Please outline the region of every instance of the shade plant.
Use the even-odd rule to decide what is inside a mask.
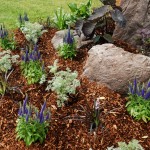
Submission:
[[[149,80],[146,86],[143,84],[138,83],[136,78],[135,78],[133,83],[129,83],[129,92],[128,101],[126,105],[127,109],[127,110],[131,116],[132,116],[137,120],[143,120],[144,122],[148,122],[150,119],[150,82]]]
[[[26,95],[25,99],[23,102],[23,104],[20,104],[20,107],[18,113],[18,118],[16,122],[17,122],[16,130],[17,136],[16,138],[20,140],[23,139],[27,146],[29,146],[34,142],[38,141],[41,143],[43,143],[46,137],[46,133],[47,134],[51,116],[50,111],[50,110],[46,108],[46,100],[42,106],[40,112],[37,108],[30,104],[28,104],[28,96]]]
[[[101,1],[103,4],[103,6],[94,9],[91,15],[86,19],[78,19],[75,24],[75,28],[78,35],[81,36],[82,32],[86,38],[89,39],[94,39],[92,40],[96,43],[104,40],[108,42],[113,43],[113,40],[111,36],[113,33],[112,27],[111,30],[109,30],[112,25],[113,27],[114,21],[122,27],[124,27],[126,24],[126,20],[124,16],[123,15],[121,7],[116,6],[116,0],[108,1],[101,0]]]
[[[0,29],[0,47],[1,45],[2,49],[7,50],[14,50],[16,48],[16,44],[14,35],[12,34],[10,35],[8,31],[3,24],[2,26],[1,24]]]
[[[22,73],[25,77],[27,80],[28,84],[33,84],[39,82],[41,77],[42,77],[43,74],[45,74],[44,68],[44,64],[41,59],[41,55],[38,49],[38,47],[39,46],[35,45],[33,50],[31,52],[27,46],[26,48],[23,55],[22,56],[21,67]]]
[[[69,59],[67,58],[71,59],[75,57],[77,53],[76,47],[76,43],[73,35],[71,34],[70,27],[68,27],[68,30],[63,39],[63,45],[61,46],[59,46],[58,51],[59,55],[65,59]]]

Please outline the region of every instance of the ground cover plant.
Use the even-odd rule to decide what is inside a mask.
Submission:
[[[9,77],[9,83],[12,85],[19,85],[23,95],[16,93],[14,94],[6,93],[0,101],[0,149],[19,149],[23,150],[52,149],[65,150],[76,149],[105,150],[113,145],[118,148],[118,142],[124,142],[122,147],[128,147],[133,146],[132,143],[140,148],[139,143],[145,150],[149,150],[150,144],[150,123],[147,119],[147,122],[134,120],[127,111],[126,104],[130,101],[125,97],[117,93],[98,83],[89,81],[86,77],[82,76],[84,66],[88,56],[88,50],[95,44],[90,44],[79,49],[73,59],[65,59],[59,55],[58,51],[54,49],[51,40],[58,29],[52,27],[48,27],[46,32],[41,35],[38,39],[37,45],[33,45],[36,46],[28,49],[27,40],[24,34],[19,29],[14,31],[15,38],[20,49],[15,50],[10,52],[12,56],[19,55],[20,57],[20,64],[13,66],[14,70]],[[30,75],[38,82],[29,84],[23,75],[22,68],[18,66],[23,62],[24,63],[35,62],[39,62],[40,64],[38,68],[36,63],[30,68],[27,67],[26,71],[27,75],[36,70],[34,75]],[[136,53],[136,49],[134,49],[127,44],[116,41],[115,44],[120,45],[128,51]],[[65,95],[66,101],[62,101],[61,106],[63,107],[57,107],[57,102],[60,94]],[[51,111],[43,113],[44,108],[49,107]],[[51,119],[50,125],[47,124],[47,118]],[[42,70],[43,71],[39,76],[35,74]],[[131,139],[137,139],[140,143],[133,141]],[[47,86],[49,86],[49,90],[45,90]],[[134,83],[130,89],[134,88]],[[139,86],[141,91],[143,86]],[[144,97],[146,94],[146,89],[144,93]],[[0,51],[5,52],[1,48]],[[16,140],[17,136],[20,140]]]

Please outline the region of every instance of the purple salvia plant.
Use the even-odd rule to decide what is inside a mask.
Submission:
[[[40,123],[43,123],[44,121],[44,111],[46,107],[46,101],[45,101],[41,109],[39,117],[40,116],[39,120],[40,118]]]
[[[135,77],[133,85],[132,83],[129,83],[129,94],[141,96],[143,99],[148,100],[150,99],[150,79],[148,82],[146,87],[145,88],[144,83],[141,87],[140,83],[137,83],[137,79]]]
[[[25,14],[24,12],[24,19],[23,17],[24,21],[29,21],[29,19],[26,12]]]
[[[68,27],[68,31],[64,38],[63,39],[63,43],[65,43],[71,45],[74,43],[74,38],[70,31],[70,27]]]

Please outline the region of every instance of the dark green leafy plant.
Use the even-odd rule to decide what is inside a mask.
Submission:
[[[39,143],[43,143],[44,139],[45,140],[47,132],[48,132],[49,123],[50,119],[50,113],[49,109],[46,109],[46,103],[45,101],[42,107],[40,113],[37,108],[36,108],[31,105],[29,105],[27,104],[28,98],[27,94],[26,97],[23,103],[23,105],[20,104],[20,106],[18,114],[19,118],[17,120],[17,128],[16,126],[17,139],[21,140],[22,138],[28,147],[29,146],[34,142],[39,141],[41,142]]]
[[[62,7],[58,8],[55,12],[55,15],[53,19],[53,23],[56,28],[62,30],[63,29],[67,29],[69,20],[69,15],[66,13],[64,11]]]
[[[84,4],[84,3],[79,6],[78,7],[76,3],[69,3],[68,5],[71,11],[70,19],[71,23],[75,23],[78,19],[83,19],[88,18],[92,11],[91,9],[92,1],[93,0],[88,0],[87,4]]]
[[[127,109],[127,110],[131,116],[132,116],[137,120],[141,120],[141,118],[144,122],[148,122],[150,119],[150,80],[145,88],[144,83],[142,86],[139,82],[138,84],[136,79],[135,78],[133,85],[131,82],[129,85],[129,94],[128,99],[129,99],[126,105]]]
[[[7,49],[12,50],[14,50],[16,48],[16,44],[15,39],[13,34],[11,35],[9,35],[7,30],[6,30],[4,25],[1,25],[0,30],[0,46],[5,50],[9,50]]]
[[[122,27],[124,27],[126,23],[126,21],[121,11],[121,10],[120,6],[119,9],[112,0],[112,2],[105,1],[101,1],[104,2],[104,6],[100,7],[101,8],[96,8],[93,12],[88,18],[83,20],[84,19],[79,19],[75,24],[75,28],[77,32],[78,35],[81,36],[82,32],[87,38],[92,39],[92,37],[95,43],[96,43],[101,40],[105,40],[105,41],[113,43],[113,40],[111,36],[113,32],[114,31],[109,30],[109,25],[110,27],[113,23],[114,25],[113,20],[117,23]],[[94,36],[95,34],[95,38]],[[106,4],[108,5],[105,5]]]
[[[76,48],[76,44],[73,36],[70,32],[70,28],[68,28],[68,31],[63,40],[63,45],[58,48],[58,52],[60,56],[61,56],[65,59],[71,58],[69,59],[71,59],[75,57],[77,52]]]
[[[27,50],[26,48],[25,53],[22,57],[21,68],[23,74],[27,80],[28,84],[33,84],[39,82],[43,74],[45,74],[44,69],[44,65],[41,60],[41,56],[39,51],[38,50],[37,44],[36,46],[35,44],[34,50],[30,52],[28,48]]]

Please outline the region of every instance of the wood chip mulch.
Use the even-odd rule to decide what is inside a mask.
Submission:
[[[39,48],[46,66],[52,65],[55,59],[58,59],[59,67],[64,70],[68,66],[72,71],[74,70],[78,71],[81,84],[81,85],[77,90],[78,94],[69,100],[65,107],[61,108],[57,108],[56,101],[56,93],[49,91],[50,92],[45,91],[46,85],[41,85],[37,84],[31,85],[27,85],[26,81],[23,77],[20,70],[20,66],[15,66],[14,69],[15,69],[11,76],[9,81],[11,85],[15,86],[19,86],[24,93],[28,93],[29,97],[29,102],[39,108],[40,108],[46,98],[47,102],[47,107],[50,107],[52,115],[51,122],[47,136],[45,142],[42,144],[38,143],[33,143],[30,147],[26,147],[24,141],[17,141],[16,138],[15,127],[16,129],[16,120],[18,116],[19,102],[23,102],[24,98],[23,96],[17,93],[7,93],[0,101],[0,150],[89,150],[90,148],[93,150],[106,150],[106,148],[113,145],[117,147],[117,143],[122,141],[128,142],[133,139],[137,139],[140,143],[146,150],[150,150],[150,123],[145,123],[141,121],[136,121],[128,114],[126,110],[125,105],[127,101],[124,97],[119,94],[114,92],[107,88],[90,81],[84,77],[80,76],[82,74],[84,65],[88,56],[88,51],[90,46],[85,47],[79,50],[78,55],[75,59],[71,60],[65,60],[59,57],[56,50],[52,47],[51,40],[57,30],[53,29],[49,29],[47,33],[44,33],[39,42]],[[90,122],[89,115],[93,105],[94,100],[99,97],[104,97],[106,98],[100,101],[101,110],[100,119],[101,123],[97,131],[90,133]],[[16,37],[19,47],[23,47],[25,40],[23,36],[19,30],[16,30],[15,33]],[[123,46],[126,50],[133,51],[129,46]],[[17,50],[12,53],[21,55],[20,50]],[[117,40],[116,43],[117,46]]]

